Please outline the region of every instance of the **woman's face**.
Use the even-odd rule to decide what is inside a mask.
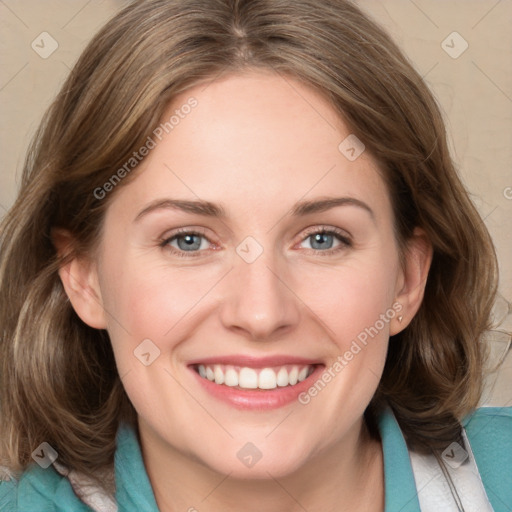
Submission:
[[[164,453],[175,453],[220,472],[245,477],[283,476],[358,437],[364,411],[376,389],[383,370],[389,335],[399,330],[400,293],[405,283],[393,230],[392,209],[388,192],[373,160],[351,136],[349,131],[322,96],[295,80],[263,71],[233,75],[191,89],[176,97],[162,121],[174,121],[153,136],[155,145],[139,166],[135,180],[117,190],[108,209],[94,271],[98,295],[124,387],[139,416],[140,437]]]

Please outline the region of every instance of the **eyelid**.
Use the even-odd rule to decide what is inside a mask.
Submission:
[[[324,233],[335,234],[339,236],[339,237],[348,241],[352,241],[352,235],[347,231],[333,226],[325,225],[317,225],[310,227],[306,228],[301,235],[302,236],[301,240],[302,240],[313,234],[320,233]]]
[[[206,229],[202,227],[189,226],[191,227],[182,227],[171,230],[169,235],[167,232],[161,237],[168,239],[180,234],[199,234],[208,238],[206,235]]]

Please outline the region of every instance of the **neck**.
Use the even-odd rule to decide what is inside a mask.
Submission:
[[[233,512],[242,509],[248,512],[264,510],[270,512],[300,512],[307,511],[338,512],[351,511],[382,512],[384,508],[384,475],[381,442],[371,438],[363,419],[342,441],[319,452],[296,471],[283,477],[275,478],[269,471],[266,479],[242,479],[218,473],[191,456],[171,447],[153,433],[141,429],[141,446],[145,464],[160,512],[175,512],[181,510],[201,512]]]

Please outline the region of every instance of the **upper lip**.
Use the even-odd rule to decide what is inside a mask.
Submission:
[[[225,355],[223,356],[215,356],[204,358],[199,358],[189,362],[190,366],[202,364],[203,365],[208,365],[219,364],[237,366],[242,367],[261,368],[291,365],[314,365],[323,364],[321,360],[317,359],[311,359],[286,355],[279,355],[260,357],[245,355]]]

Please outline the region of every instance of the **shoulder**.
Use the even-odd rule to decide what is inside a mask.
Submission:
[[[462,421],[472,451],[483,483],[488,491],[488,495],[493,497],[503,503],[512,503],[512,473],[510,469],[512,465],[512,407],[480,407]]]
[[[66,512],[70,510],[77,512],[90,512],[90,508],[80,501],[74,493],[68,480],[57,472],[52,466],[44,469],[34,463],[24,471],[18,480],[14,479],[0,481],[0,511],[13,512],[22,512],[36,510],[40,512]]]
[[[17,500],[16,485],[15,481],[11,480],[0,480],[0,511],[13,511],[17,510]]]
[[[512,452],[512,407],[480,407],[467,417],[463,419],[462,423],[465,429],[471,444],[475,443],[477,445],[483,442],[487,445],[501,445],[501,449],[510,455]]]
[[[504,418],[508,418],[504,421],[512,421],[512,406],[505,406],[501,407],[497,406],[480,406],[472,413],[465,418],[464,417],[463,423],[467,423],[474,418],[489,417]]]

